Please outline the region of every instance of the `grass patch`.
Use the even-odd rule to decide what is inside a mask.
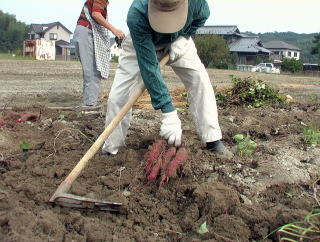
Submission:
[[[303,130],[304,137],[304,141],[308,144],[312,146],[316,146],[320,141],[320,133],[315,126],[311,125],[307,127]]]
[[[0,53],[0,59],[11,60],[35,60],[35,57],[23,56],[10,54],[8,53]]]

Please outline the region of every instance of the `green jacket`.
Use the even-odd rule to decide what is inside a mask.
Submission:
[[[172,103],[172,100],[167,87],[161,75],[159,62],[156,55],[156,50],[155,46],[166,44],[168,44],[174,41],[180,36],[188,37],[195,35],[197,29],[203,26],[210,14],[210,11],[206,0],[189,0],[189,5],[187,21],[184,27],[178,33],[166,34],[155,32],[150,26],[148,18],[148,0],[134,0],[129,10],[127,18],[127,24],[129,28],[135,50],[136,50],[137,58],[141,74],[145,85],[151,97],[152,106],[156,109],[161,109],[163,113],[172,112],[175,108]]]

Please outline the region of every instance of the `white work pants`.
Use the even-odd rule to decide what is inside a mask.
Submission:
[[[210,142],[220,140],[222,136],[218,121],[218,116],[216,102],[214,91],[207,72],[199,57],[193,39],[189,39],[188,49],[184,55],[176,61],[169,64],[182,81],[187,90],[188,94],[190,108],[199,136],[203,142]],[[109,95],[107,108],[106,121],[106,127],[120,111],[120,110],[127,102],[135,86],[142,81],[135,51],[130,34],[125,39],[122,45],[123,49],[119,58],[119,66],[116,72],[113,84]],[[103,152],[108,152],[112,154],[116,154],[121,146],[125,146],[125,140],[132,116],[131,110],[126,115],[118,126],[104,143]]]

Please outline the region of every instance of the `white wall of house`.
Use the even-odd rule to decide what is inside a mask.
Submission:
[[[110,48],[110,58],[111,58],[115,56],[119,57],[122,50],[122,48],[118,48],[117,45],[117,43],[114,43]]]
[[[42,39],[37,39],[36,42],[36,59],[39,60],[55,60],[55,41],[53,41]]]
[[[286,50],[283,55],[288,58],[293,58],[297,60],[301,59],[300,58],[300,52],[295,50]]]
[[[70,33],[68,32],[62,27],[58,25],[57,25],[53,27],[52,27],[49,31],[45,33],[44,38],[47,40],[63,40],[67,42],[70,42]]]
[[[297,60],[299,60],[301,55],[301,52],[296,50],[279,49],[268,49],[271,51],[275,54],[281,56],[288,58],[293,58]]]

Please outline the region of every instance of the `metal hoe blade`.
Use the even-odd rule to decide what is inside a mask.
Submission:
[[[61,206],[70,208],[81,209],[99,210],[103,211],[116,212],[120,212],[119,210],[122,205],[122,203],[115,203],[102,200],[93,199],[85,197],[74,195],[75,194],[63,193],[65,194],[58,195],[53,202],[54,203]]]

